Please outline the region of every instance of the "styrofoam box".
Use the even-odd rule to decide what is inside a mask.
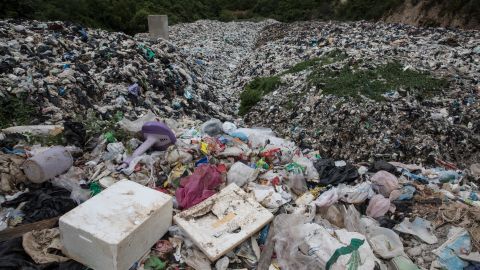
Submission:
[[[121,180],[64,215],[59,219],[59,225],[64,253],[73,259],[96,270],[127,270],[149,250],[167,231],[171,225],[173,205],[171,196],[128,180]]]

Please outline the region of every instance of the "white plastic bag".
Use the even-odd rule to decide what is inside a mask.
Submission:
[[[362,203],[369,198],[370,198],[375,195],[374,191],[372,190],[371,183],[367,181],[353,186],[342,184],[341,183],[338,187],[338,195],[341,201],[354,204],[358,204]]]
[[[71,167],[66,173],[56,177],[51,180],[51,183],[55,186],[64,188],[71,191],[70,198],[79,204],[89,199],[90,197],[90,190],[81,188],[80,181],[86,178],[85,173],[83,170],[77,167]]]
[[[235,162],[231,167],[227,174],[227,183],[229,184],[234,183],[238,186],[241,187],[247,183],[253,181],[257,178],[259,171],[250,167],[246,165],[241,162]]]

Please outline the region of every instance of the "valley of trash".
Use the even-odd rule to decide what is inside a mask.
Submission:
[[[283,24],[272,21],[223,23],[208,20],[170,27],[170,40],[150,40],[144,33],[134,37],[67,23],[7,20],[0,22],[0,96],[6,100],[22,99],[30,109],[28,123],[17,117],[25,112],[23,108],[3,109],[0,123],[12,122],[0,132],[0,269],[96,269],[113,261],[113,269],[217,269],[297,270],[302,269],[480,269],[480,195],[478,185],[480,178],[480,114],[479,107],[480,33],[476,32],[362,22],[349,23],[313,22]],[[439,75],[450,76],[452,86],[430,100],[419,101],[409,94],[380,103],[366,98],[361,105],[349,99],[319,94],[315,89],[302,90],[309,70],[280,76],[285,84],[265,97],[242,119],[236,115],[240,90],[255,77],[275,75],[301,61],[324,55],[336,48],[343,48],[349,57],[329,67],[366,60],[364,65],[378,65],[391,56],[415,68],[433,70]],[[122,184],[135,191],[120,193],[121,206],[131,203],[133,208],[116,207],[107,200]],[[285,97],[305,92],[290,109],[283,107]],[[123,235],[126,241],[108,242],[109,233]],[[132,222],[119,228],[105,226],[116,222]],[[88,242],[92,251],[88,257],[81,248]],[[161,205],[143,205],[151,199],[165,202]],[[127,241],[126,253],[142,255],[120,256]],[[117,263],[130,263],[128,268],[117,267]]]

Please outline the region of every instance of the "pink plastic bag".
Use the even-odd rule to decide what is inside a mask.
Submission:
[[[366,214],[371,217],[375,218],[383,216],[389,211],[390,207],[390,200],[386,198],[381,195],[377,194],[371,198],[368,206],[366,210]]]
[[[399,189],[399,184],[397,178],[392,174],[386,171],[379,171],[373,175],[371,179],[373,183],[373,186],[374,190],[381,194],[385,197],[389,197],[391,192],[397,189]]]
[[[222,178],[220,173],[216,168],[216,166],[210,165],[202,165],[204,166],[197,167],[192,175],[185,177],[180,180],[180,186],[175,193],[178,204],[181,209],[186,209],[191,207],[203,201],[216,193],[215,189],[222,183]]]

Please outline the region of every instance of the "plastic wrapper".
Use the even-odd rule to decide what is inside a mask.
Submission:
[[[53,185],[64,188],[71,191],[70,198],[78,204],[82,203],[90,198],[90,189],[84,189],[80,186],[81,182],[80,181],[86,178],[85,172],[81,169],[77,167],[71,167],[66,173],[54,178],[51,181]]]

